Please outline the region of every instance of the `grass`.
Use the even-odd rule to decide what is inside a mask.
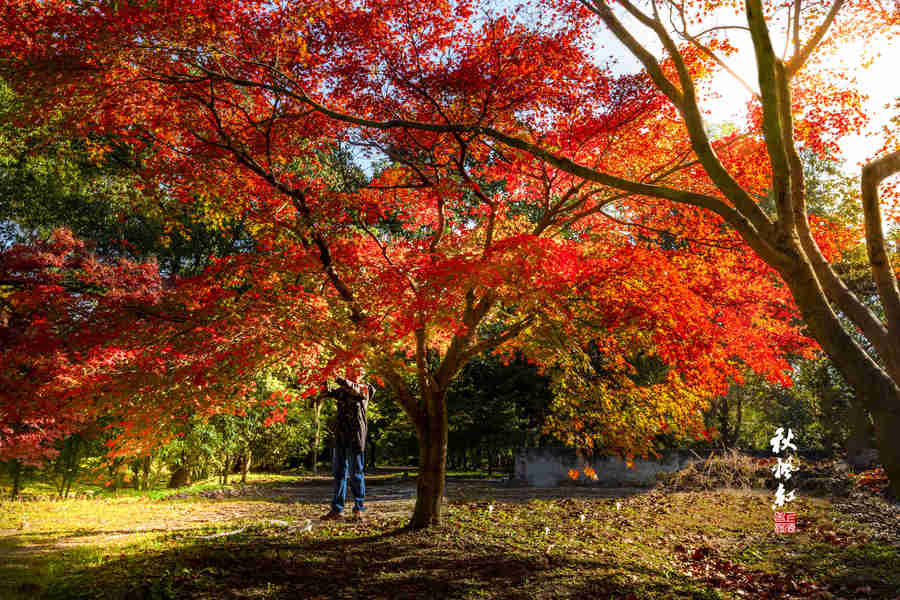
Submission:
[[[166,487],[167,477],[158,477],[155,486],[150,490],[136,490],[128,481],[125,486],[117,488],[103,484],[91,483],[90,474],[86,473],[73,483],[69,494],[70,498],[117,498],[130,497],[157,500],[178,495],[192,495],[200,492],[224,489],[236,489],[242,486],[239,475],[230,475],[228,485],[220,484],[218,477],[212,477],[181,488],[171,489]],[[247,477],[247,485],[266,485],[295,484],[299,477],[309,481],[321,480],[329,482],[331,475],[327,469],[321,467],[316,475],[307,470],[297,470],[281,473],[249,473]],[[54,484],[45,478],[28,477],[23,481],[20,495],[27,500],[51,500],[59,498]],[[366,473],[367,482],[377,483],[392,480],[407,474],[408,478],[415,478],[417,471],[416,467],[387,467],[378,469],[375,473]],[[496,473],[489,477],[485,472],[467,471],[452,471],[447,473],[447,478],[482,479],[488,480],[509,478],[507,473]],[[12,486],[9,477],[4,468],[0,470],[0,499],[7,500]]]
[[[769,493],[724,490],[670,493],[650,492],[617,499],[564,497],[534,500],[522,489],[522,498],[498,502],[486,492],[447,502],[443,525],[421,533],[401,529],[412,507],[412,500],[374,502],[373,516],[364,522],[318,522],[324,507],[324,498],[280,497],[206,499],[202,497],[157,499],[138,497],[0,503],[0,599],[132,598],[136,599],[213,598],[611,598],[895,598],[900,588],[900,547],[895,539],[879,538],[871,525],[838,512],[828,499],[805,497],[793,503],[800,531],[792,536],[774,534]],[[259,478],[258,485],[285,486],[285,480]],[[203,536],[237,530],[240,534],[209,538]]]

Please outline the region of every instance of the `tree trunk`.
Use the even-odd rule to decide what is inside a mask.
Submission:
[[[897,434],[900,429],[900,390],[894,379],[898,374],[885,372],[847,332],[827,301],[810,265],[806,263],[792,270],[782,273],[813,336],[841,372],[847,381],[857,392],[857,396],[871,415],[881,462],[888,476],[890,489],[894,497],[900,498],[900,438]]]
[[[441,517],[441,502],[444,494],[448,435],[448,426],[446,408],[444,401],[444,391],[426,393],[423,404],[423,411],[416,423],[419,445],[419,472],[417,480],[417,496],[414,512],[409,525],[410,529],[420,529],[439,524]]]
[[[230,456],[226,454],[223,461],[221,481],[223,485],[228,485],[228,476],[230,468]]]
[[[180,462],[176,464],[175,468],[172,472],[168,486],[170,488],[179,488],[188,485],[190,482],[190,466],[187,462],[185,453],[182,453]]]
[[[246,450],[243,463],[241,477],[241,483],[246,485],[247,476],[249,472],[252,458],[252,450],[248,447]]]
[[[850,432],[846,443],[847,461],[856,472],[872,468],[871,462],[873,451],[872,445],[874,430],[867,411],[859,400],[855,400],[851,403],[849,418]]]
[[[152,462],[152,457],[148,455],[142,459],[140,489],[146,491],[150,489],[150,478]]]
[[[172,471],[168,485],[169,488],[179,488],[188,485],[190,480],[188,468],[183,465],[179,465]]]
[[[11,500],[15,500],[19,495],[21,490],[22,468],[22,462],[14,458],[9,464],[9,468],[11,472],[12,480]]]

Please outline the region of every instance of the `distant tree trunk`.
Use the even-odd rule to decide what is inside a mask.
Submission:
[[[721,443],[727,447],[734,447],[738,442],[742,425],[742,419],[743,397],[741,391],[733,385],[727,393],[717,398],[712,401],[712,412],[717,420]],[[732,418],[732,409],[734,409],[734,418]]]
[[[221,481],[222,485],[228,485],[228,477],[231,465],[231,458],[227,453],[224,458],[221,474]]]
[[[318,450],[320,438],[321,424],[320,416],[323,402],[321,398],[317,396],[313,399],[315,431],[312,449],[311,469],[313,474],[317,474]]]
[[[117,493],[123,482],[123,474],[121,473],[121,469],[124,458],[119,457],[112,460],[108,467],[108,469],[112,482],[112,490]]]
[[[823,446],[832,456],[842,445],[843,440],[842,429],[843,421],[840,417],[840,394],[831,386],[826,384],[831,383],[826,372],[820,377],[825,380],[825,385],[820,385],[819,400],[820,414],[818,419],[823,431]],[[823,368],[819,368],[820,373],[827,370]]]
[[[444,494],[445,484],[448,433],[447,411],[444,399],[446,391],[425,390],[423,401],[423,409],[416,421],[416,427],[419,444],[419,472],[417,482],[417,497],[413,515],[409,525],[411,529],[420,529],[441,523],[441,502]]]
[[[141,460],[141,470],[140,489],[145,491],[150,489],[150,479],[152,463],[152,455],[148,455]]]
[[[377,445],[375,441],[370,439],[369,442],[369,452],[367,457],[368,467],[369,471],[373,473],[376,468],[376,453]]]
[[[252,449],[248,446],[245,452],[241,475],[241,483],[246,485],[247,476],[249,472],[251,464],[252,456]]]
[[[22,463],[18,459],[14,459],[9,462],[9,468],[12,480],[12,488],[10,498],[14,501],[19,495],[21,490],[22,468]]]
[[[175,468],[172,472],[168,485],[169,488],[179,488],[188,485],[190,482],[190,466],[187,462],[187,457],[183,451],[180,460],[175,466]]]
[[[168,485],[169,488],[178,488],[186,486],[190,483],[190,478],[189,469],[183,465],[179,465],[172,471]]]
[[[869,417],[869,413],[861,403],[854,400],[850,407],[850,433],[846,443],[847,461],[855,471],[864,470],[870,467],[875,457],[873,446],[874,429]]]

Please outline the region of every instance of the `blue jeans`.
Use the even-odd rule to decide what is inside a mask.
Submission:
[[[333,475],[335,479],[334,495],[332,503],[332,510],[339,513],[343,511],[347,487],[347,476],[349,471],[350,486],[354,497],[354,509],[365,512],[364,502],[365,494],[364,471],[364,453],[347,447],[335,447],[333,454]]]

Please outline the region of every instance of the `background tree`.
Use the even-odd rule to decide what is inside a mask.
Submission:
[[[456,470],[480,470],[485,461],[489,475],[496,469],[510,470],[513,456],[519,449],[537,446],[546,436],[543,431],[546,415],[551,409],[552,397],[549,378],[539,373],[535,365],[530,364],[521,356],[505,364],[496,356],[475,358],[464,367],[448,392],[447,403],[449,416],[448,459]]]

